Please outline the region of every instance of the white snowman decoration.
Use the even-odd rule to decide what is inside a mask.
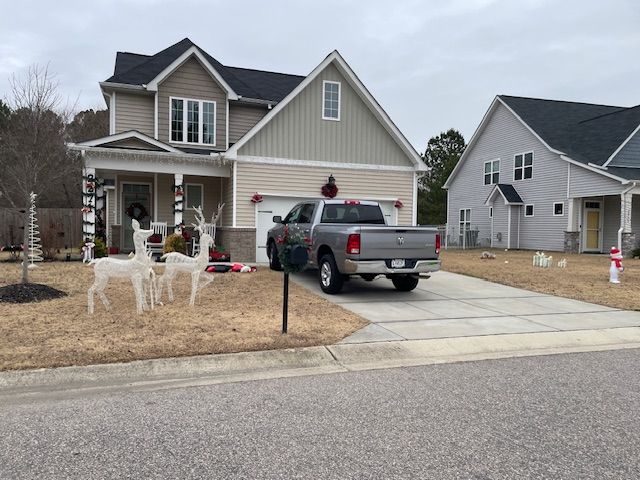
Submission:
[[[619,249],[615,246],[611,248],[610,255],[611,260],[610,273],[610,283],[619,284],[620,280],[618,279],[618,275],[624,271],[624,267],[622,265],[622,261],[623,257]]]

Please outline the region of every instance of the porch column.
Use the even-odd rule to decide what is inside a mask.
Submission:
[[[636,241],[635,233],[632,232],[632,202],[633,194],[630,192],[623,192],[621,195],[620,224],[619,236],[618,239],[619,247],[624,255],[628,253],[635,248],[635,239]]]
[[[174,189],[175,193],[174,202],[173,209],[174,207],[174,213],[175,233],[180,233],[180,225],[183,221],[184,199],[184,195],[183,174],[176,173],[174,176]]]
[[[579,241],[580,237],[579,219],[580,215],[580,203],[581,199],[577,198],[567,198],[567,227],[564,233],[564,251],[567,253],[579,253],[580,249],[580,245]]]
[[[82,186],[83,196],[82,221],[83,241],[86,239],[93,239],[95,235],[95,229],[96,217],[95,213],[96,207],[96,195],[97,181],[95,172],[95,168],[89,167],[85,167],[83,170],[83,181]]]

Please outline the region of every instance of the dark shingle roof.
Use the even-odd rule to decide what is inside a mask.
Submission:
[[[510,184],[496,184],[497,188],[501,191],[507,202],[512,203],[524,203],[524,202],[514,187]]]
[[[586,164],[591,163],[602,166],[611,155],[629,136],[640,123],[640,105],[631,108],[583,103],[529,98],[500,95],[499,98],[504,102],[551,147],[564,153],[573,159]],[[630,178],[627,174],[622,178]]]
[[[118,52],[113,76],[105,80],[109,82],[136,85],[143,85],[150,82],[185,51],[194,46],[201,52],[212,66],[238,95],[248,98],[279,102],[303,80],[303,76],[224,66],[206,52],[196,45],[190,39],[186,38],[179,42],[151,56],[122,52]]]

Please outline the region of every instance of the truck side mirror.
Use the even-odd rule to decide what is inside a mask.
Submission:
[[[282,223],[282,217],[280,216],[273,216],[272,219],[273,223],[280,224]]]
[[[305,265],[308,261],[308,252],[307,248],[301,245],[296,245],[291,248],[290,255],[289,261],[290,259],[291,264],[298,265]]]

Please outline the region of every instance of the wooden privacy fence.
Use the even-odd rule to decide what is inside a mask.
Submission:
[[[42,247],[52,248],[79,247],[82,241],[82,213],[79,208],[37,208],[37,217]],[[23,237],[24,215],[12,209],[0,208],[0,246],[11,244],[21,244]]]

